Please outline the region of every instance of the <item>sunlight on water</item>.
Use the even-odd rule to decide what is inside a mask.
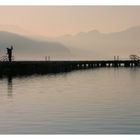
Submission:
[[[0,79],[0,133],[5,133],[38,134],[103,134],[122,133],[129,134],[133,134],[140,133],[140,68],[102,68],[100,69],[86,70],[54,75],[37,76],[21,77],[12,78],[12,77]]]

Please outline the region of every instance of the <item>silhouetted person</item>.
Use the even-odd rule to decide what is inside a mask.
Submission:
[[[117,60],[119,60],[119,56],[117,56]]]
[[[50,56],[48,56],[48,60],[50,61]]]
[[[47,56],[45,56],[45,61],[47,61]]]
[[[114,56],[114,60],[116,60],[116,56]]]
[[[13,46],[10,47],[12,48],[7,48],[8,59],[10,63],[12,60],[12,54]]]

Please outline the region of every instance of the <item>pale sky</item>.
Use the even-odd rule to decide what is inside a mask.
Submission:
[[[7,30],[11,28],[30,34],[42,36],[53,37],[62,35],[67,34],[73,34],[84,31],[89,31],[95,29],[99,30],[101,32],[114,32],[123,30],[130,27],[140,25],[140,8],[139,6],[131,7],[126,6],[126,7],[123,6],[119,7],[111,6],[113,7],[97,6],[78,6],[80,7],[75,6],[71,6],[57,7],[53,6],[33,7],[18,7],[7,7],[1,6],[0,9],[0,30],[7,28]]]

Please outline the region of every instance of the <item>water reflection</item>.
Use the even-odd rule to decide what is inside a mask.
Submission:
[[[115,68],[104,68],[98,69],[72,72],[67,74],[51,75],[36,75],[28,77],[12,77],[10,76],[6,78],[0,79],[0,134],[140,134],[140,85],[139,87],[140,79],[140,68],[135,69],[125,68],[113,69]]]
[[[7,92],[8,90],[7,94],[10,98],[12,95],[13,89],[12,76],[10,74],[7,78],[7,88],[8,88]]]

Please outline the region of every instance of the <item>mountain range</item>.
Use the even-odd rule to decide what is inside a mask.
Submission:
[[[24,36],[18,34],[2,31],[0,31],[0,54],[1,56],[6,54],[6,48],[11,46],[12,44],[14,48],[13,52],[14,52],[15,59],[20,60],[24,59],[31,60],[44,60],[45,56],[50,56],[57,59],[58,58],[62,58],[66,56],[70,55],[70,53],[69,49],[60,43],[52,41],[42,41],[35,39]]]
[[[16,60],[44,60],[45,56],[51,56],[52,59],[113,59],[115,55],[116,56],[119,56],[121,60],[122,59],[128,59],[130,54],[135,54],[140,55],[140,26],[135,26],[137,27],[133,27],[120,31],[121,32],[101,33],[101,32],[97,30],[93,30],[86,32],[81,32],[74,35],[66,35],[54,38],[50,38],[42,37],[44,38],[36,37],[28,37],[24,35],[20,35],[16,33],[13,33],[5,31],[0,31],[0,56],[5,55],[6,53],[6,48],[11,46],[12,44],[14,47],[14,55]]]
[[[59,42],[67,46],[75,55],[85,59],[113,59],[114,55],[116,56],[120,56],[120,58],[128,58],[130,54],[135,54],[140,55],[140,26],[135,26],[137,27],[133,27],[120,31],[121,32],[102,33],[97,30],[92,30],[88,32],[81,32],[74,35],[66,35],[52,39]]]

